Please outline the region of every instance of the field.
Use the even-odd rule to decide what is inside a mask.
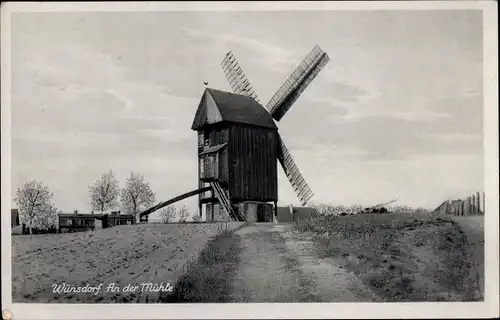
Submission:
[[[227,230],[231,231],[243,225],[242,223],[204,224],[151,224],[117,227],[86,232],[46,235],[12,236],[12,284],[13,302],[30,302],[99,303],[122,302],[157,302],[160,292],[140,292],[141,283],[174,284],[179,276],[185,273],[188,262],[197,258],[199,253],[211,239]],[[53,293],[53,284],[64,284],[74,287],[95,286],[103,284],[100,294],[89,293]],[[123,292],[123,288],[129,284],[140,288],[134,292]],[[112,283],[121,290],[106,292],[106,288]]]
[[[342,302],[386,301],[391,302],[432,301],[478,301],[484,298],[484,216],[466,217],[440,216],[422,212],[403,213],[366,214],[339,216],[320,214],[291,223],[245,223],[152,224],[117,227],[86,232],[12,237],[12,278],[13,302],[63,302],[67,303],[160,302]],[[139,287],[145,283],[172,285],[172,292],[133,291],[123,292],[127,285]],[[64,283],[72,287],[103,286],[100,292],[53,292],[53,286]],[[120,291],[107,290],[109,284],[114,284]]]
[[[484,244],[483,217],[449,217],[432,215],[428,213],[389,213],[385,214],[363,214],[351,216],[318,216],[300,220],[295,227],[305,233],[312,233],[318,246],[320,256],[331,258],[348,270],[354,273],[368,286],[385,301],[473,301],[482,300],[484,284]]]

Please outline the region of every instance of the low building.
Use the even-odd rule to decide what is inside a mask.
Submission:
[[[119,211],[117,212],[112,212],[108,214],[103,215],[104,219],[103,220],[103,228],[116,226],[121,225],[131,225],[135,224],[136,220],[137,219],[133,216],[135,215],[127,214],[122,214],[121,215]]]
[[[73,214],[63,213],[58,214],[59,222],[59,232],[71,232],[93,230],[96,228],[96,220],[101,221],[100,225],[104,228],[107,228],[122,225],[131,225],[135,224],[135,218],[133,215],[123,214],[119,211],[112,211],[108,213],[100,213],[96,214],[93,212],[90,214],[81,214],[76,211]]]
[[[59,233],[64,232],[70,232],[91,230],[95,230],[95,215],[91,214],[79,214],[76,212],[72,214],[66,213],[62,213],[58,214],[58,229]]]

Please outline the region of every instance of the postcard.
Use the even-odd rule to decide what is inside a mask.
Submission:
[[[360,2],[202,2],[2,3],[2,312],[5,319],[315,318],[475,318],[499,316],[498,76],[497,5],[494,1]]]

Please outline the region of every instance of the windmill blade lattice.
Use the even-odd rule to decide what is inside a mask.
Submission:
[[[226,55],[221,64],[226,77],[234,93],[248,96],[252,98],[260,104],[260,101],[257,96],[252,86],[241,68],[234,55],[229,51]]]
[[[306,182],[294,161],[288,149],[285,145],[280,135],[278,134],[279,145],[278,148],[278,159],[286,175],[294,190],[302,204],[302,205],[306,205],[308,201],[312,198],[314,194]]]
[[[272,117],[277,121],[281,119],[312,81],[330,60],[328,56],[320,47],[316,45],[273,96],[266,106]],[[302,204],[305,205],[314,195],[298,168],[279,134],[278,135],[279,142],[278,147],[278,159],[289,181]],[[230,50],[226,55],[221,64],[226,77],[234,93],[249,96],[260,104],[260,102],[254,90],[249,81],[243,72],[233,53]]]
[[[319,46],[315,46],[312,50],[293,72],[270,100],[266,107],[275,120],[279,121],[303,92],[310,83],[330,60],[328,56]]]

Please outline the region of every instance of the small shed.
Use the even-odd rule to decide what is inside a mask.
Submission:
[[[11,226],[12,228],[16,227],[20,225],[19,212],[19,210],[17,209],[11,209]]]
[[[294,207],[292,205],[284,207],[278,207],[276,220],[281,223],[294,222],[298,220],[307,218],[307,217],[317,213],[316,209],[312,207]]]

